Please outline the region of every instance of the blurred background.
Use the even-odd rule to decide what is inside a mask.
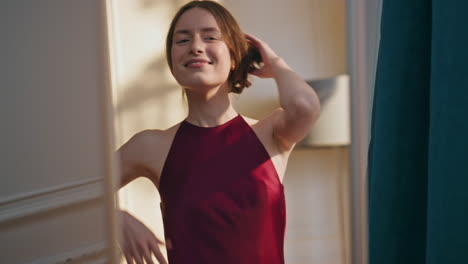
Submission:
[[[220,2],[232,12],[244,31],[263,39],[306,80],[331,80],[345,75],[345,81],[325,88],[336,89],[322,108],[322,115],[310,136],[311,140],[297,147],[291,156],[284,182],[287,201],[287,232],[285,245],[286,263],[350,263],[351,206],[349,154],[350,132],[349,83],[347,79],[347,9],[345,0],[319,0],[271,1],[225,0]],[[150,128],[166,129],[181,121],[186,116],[187,108],[183,100],[181,90],[170,73],[165,58],[165,38],[172,16],[185,1],[170,1],[144,0],[138,1],[121,0],[112,2],[113,50],[116,84],[113,88],[117,145],[121,145],[138,131]],[[141,178],[122,190],[120,197],[121,206],[136,214],[155,230],[159,237],[163,237],[158,192],[149,180]],[[253,85],[240,95],[231,96],[240,114],[259,119],[263,118],[278,106],[277,90],[274,81],[253,78]]]
[[[0,255],[10,263],[116,263],[121,260],[113,248],[117,239],[113,192],[116,183],[115,163],[111,154],[135,133],[145,129],[165,129],[181,121],[187,113],[181,90],[170,73],[165,58],[165,38],[172,17],[185,0],[68,0],[18,1],[8,0],[0,5],[4,21],[1,26],[7,37],[0,44],[4,59],[1,65],[4,83],[1,112],[6,128],[1,139],[3,183],[0,188]],[[321,117],[304,142],[300,143],[292,153],[284,180],[287,205],[287,222],[285,247],[286,263],[331,263],[335,264],[366,263],[366,198],[365,159],[367,152],[372,75],[378,42],[379,1],[313,0],[282,1],[278,0],[219,0],[233,14],[244,31],[265,41],[313,86],[319,88],[323,104]],[[140,177],[119,191],[119,206],[133,213],[154,231],[159,238],[164,238],[157,190],[149,180]],[[240,95],[231,98],[240,114],[261,119],[279,105],[274,81],[252,78],[253,85]]]
[[[328,126],[323,137],[334,134],[334,138],[316,139],[312,146],[299,146],[292,154],[284,180],[287,204],[287,227],[285,246],[286,263],[348,263],[350,246],[349,148],[349,97],[346,93],[341,102],[324,106],[319,126],[326,118]],[[121,145],[137,132],[151,128],[167,129],[185,118],[187,111],[180,88],[170,73],[165,59],[165,38],[173,15],[185,1],[118,0],[112,2],[114,36],[112,40],[116,82],[113,90],[114,98],[117,145]],[[347,73],[346,40],[346,4],[344,0],[323,1],[319,0],[273,1],[225,0],[220,2],[230,10],[239,22],[243,31],[263,39],[305,79],[310,80],[331,78]],[[158,237],[163,238],[158,191],[148,179],[141,178],[122,189],[120,197],[121,206],[139,217],[156,232]],[[253,85],[243,93],[232,97],[237,109],[241,114],[260,120],[279,106],[276,86],[273,80],[264,80],[253,78]],[[340,117],[326,112],[342,113]]]

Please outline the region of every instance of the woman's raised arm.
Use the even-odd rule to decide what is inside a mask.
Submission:
[[[293,147],[295,143],[301,140],[308,132],[320,114],[320,103],[317,95],[313,89],[296,73],[288,66],[284,60],[280,57],[264,42],[246,33],[246,37],[249,43],[257,48],[262,56],[263,66],[261,69],[256,69],[250,73],[261,78],[273,78],[277,85],[279,94],[280,108],[275,111],[272,116],[273,128],[273,135],[284,150],[288,150]]]

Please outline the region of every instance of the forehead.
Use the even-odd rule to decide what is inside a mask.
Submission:
[[[175,26],[175,32],[183,30],[191,31],[195,31],[200,30],[204,28],[214,28],[220,30],[217,22],[214,16],[208,11],[204,9],[200,8],[191,8],[181,15],[177,22]]]

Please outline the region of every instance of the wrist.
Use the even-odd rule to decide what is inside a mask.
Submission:
[[[275,78],[280,75],[280,73],[284,72],[285,71],[293,71],[281,57],[277,57],[271,60],[270,61],[270,67],[273,78]]]

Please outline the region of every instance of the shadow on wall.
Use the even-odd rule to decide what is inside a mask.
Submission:
[[[164,47],[166,43],[161,43],[164,48],[155,48],[151,55],[146,60],[146,65],[144,62],[139,64],[144,65],[135,77],[120,84],[118,89],[116,90],[117,98],[114,106],[121,135],[119,138],[127,138],[131,135],[144,129],[151,128],[165,129],[173,125],[185,116],[187,107],[182,96],[182,89],[175,81],[168,67],[166,60]],[[171,14],[167,16],[167,21],[163,21],[168,25],[162,26],[163,30],[156,36],[159,41],[164,42],[170,21],[179,7],[190,1],[184,0],[139,0],[135,6],[140,9],[134,13],[141,13],[143,17],[148,14],[155,15],[151,11],[157,10]],[[122,37],[125,38],[125,32],[122,32]],[[154,34],[150,31],[146,30],[150,34]],[[128,52],[127,49],[122,52]],[[136,47],[138,50],[138,43]]]
[[[148,9],[153,8],[157,5],[162,3],[162,2],[171,4],[173,8],[171,9],[177,10],[177,8],[190,1],[184,0],[172,0],[168,1],[160,0],[140,0],[138,1],[140,8],[144,9]]]
[[[165,40],[170,21],[179,7],[189,1],[185,0],[118,0],[116,15],[116,29],[120,30],[115,39],[121,43],[116,44],[119,60],[116,62],[121,63],[121,76],[117,76],[118,83],[114,90],[115,94],[114,99],[116,146],[120,146],[134,134],[145,129],[165,129],[181,121],[185,116],[187,107],[183,100],[181,88],[174,79],[167,64],[165,54]],[[159,208],[160,196],[154,185],[147,178],[139,178],[119,190],[119,207],[127,210],[136,216],[152,230],[158,238],[163,239],[164,235],[161,214]],[[160,248],[165,252],[164,246]]]
[[[167,112],[173,105],[169,97],[179,94],[181,101],[181,87],[172,81],[171,82],[170,72],[167,65],[165,57],[161,56],[150,61],[144,69],[132,80],[126,84],[121,88],[115,108],[118,116],[121,116],[125,113],[134,113],[131,118],[137,120],[138,123],[131,126],[140,128],[152,125],[166,124],[171,122]],[[147,119],[149,115],[153,121]],[[145,113],[145,115],[137,114],[139,113]]]

